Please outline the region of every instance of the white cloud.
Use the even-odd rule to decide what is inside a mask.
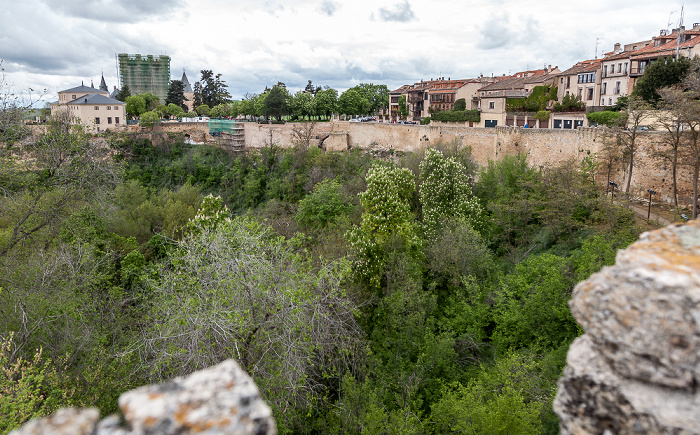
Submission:
[[[595,54],[595,40],[599,38],[599,54],[612,49],[614,42],[631,42],[650,38],[666,25],[670,11],[680,11],[680,3],[661,3],[651,0],[589,1],[584,8],[578,3],[544,0],[535,3],[512,0],[440,0],[355,0],[342,3],[338,0],[300,0],[285,2],[278,0],[83,0],[24,0],[7,4],[0,15],[0,58],[11,81],[55,91],[93,80],[97,83],[103,71],[109,87],[117,84],[115,52],[171,55],[171,77],[179,79],[185,68],[191,81],[198,79],[200,69],[209,69],[222,74],[236,99],[248,92],[257,92],[282,80],[293,91],[305,87],[308,80],[342,90],[361,82],[383,83],[393,90],[406,83],[442,76],[456,78],[507,73],[552,64],[564,69]],[[685,15],[688,22],[700,22],[700,8],[686,4]]]

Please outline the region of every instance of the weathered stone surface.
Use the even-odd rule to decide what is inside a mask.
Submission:
[[[700,379],[700,222],[694,221],[684,225],[674,225],[642,235],[639,241],[617,255],[616,264],[603,270],[576,286],[570,305],[575,317],[587,333],[571,345],[555,402],[555,409],[561,420],[561,433],[566,434],[603,433],[665,433],[673,434],[700,433],[700,396],[697,390]]]
[[[11,432],[10,435],[91,435],[99,420],[100,415],[98,410],[94,408],[83,409],[73,408],[65,408],[59,410],[51,416],[35,420],[30,421],[20,428]]]
[[[164,384],[145,386],[120,395],[119,405],[124,418],[124,426],[119,416],[113,415],[99,421],[99,411],[93,408],[83,409],[68,408],[59,410],[52,416],[32,421],[10,433],[14,435],[40,435],[47,434],[86,435],[205,434],[276,435],[276,426],[270,409],[261,398],[253,380],[231,359],[218,365],[183,378],[177,378]]]
[[[228,360],[218,365],[201,371],[184,378],[177,378],[165,384],[142,387],[123,394],[119,399],[119,406],[130,430],[134,433],[153,434],[169,433],[186,434],[200,433],[255,434],[274,434],[276,431],[270,408],[260,399],[258,390],[250,377],[232,360]]]

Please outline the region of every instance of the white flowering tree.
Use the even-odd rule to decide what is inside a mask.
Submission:
[[[447,158],[438,149],[428,148],[424,158],[420,165],[420,199],[422,207],[422,220],[427,238],[431,241],[445,222],[454,219],[466,220],[472,227],[478,231],[482,229],[484,224],[484,216],[482,208],[478,201],[473,195],[465,167],[453,158]]]
[[[385,260],[384,246],[395,237],[401,239],[408,243],[410,249],[417,251],[420,244],[417,233],[410,205],[410,200],[415,190],[414,176],[410,170],[386,165],[375,165],[368,172],[366,177],[367,185],[367,190],[360,194],[360,200],[364,210],[360,227],[349,232],[348,237],[356,253],[355,273],[369,281],[370,285],[379,287]]]

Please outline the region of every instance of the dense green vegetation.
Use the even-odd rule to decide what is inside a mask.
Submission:
[[[546,169],[531,169],[523,156],[511,156],[478,171],[466,150],[440,143],[423,154],[393,155],[389,162],[361,152],[332,153],[302,146],[284,149],[272,144],[246,154],[231,155],[220,149],[171,139],[154,146],[147,140],[113,135],[104,149],[90,144],[81,132],[56,122],[47,135],[31,146],[2,146],[0,180],[4,193],[0,208],[0,433],[61,406],[98,406],[104,414],[115,412],[118,394],[135,386],[183,375],[233,357],[252,375],[273,410],[281,433],[556,433],[559,427],[551,406],[569,343],[581,333],[566,306],[574,284],[613,261],[615,252],[638,236],[631,213],[605,199],[591,181],[591,165],[566,164]]]

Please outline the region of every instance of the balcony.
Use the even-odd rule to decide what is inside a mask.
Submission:
[[[642,68],[637,67],[633,67],[631,68],[630,69],[630,76],[633,77],[638,77],[644,74],[645,68],[647,67],[640,67]]]

